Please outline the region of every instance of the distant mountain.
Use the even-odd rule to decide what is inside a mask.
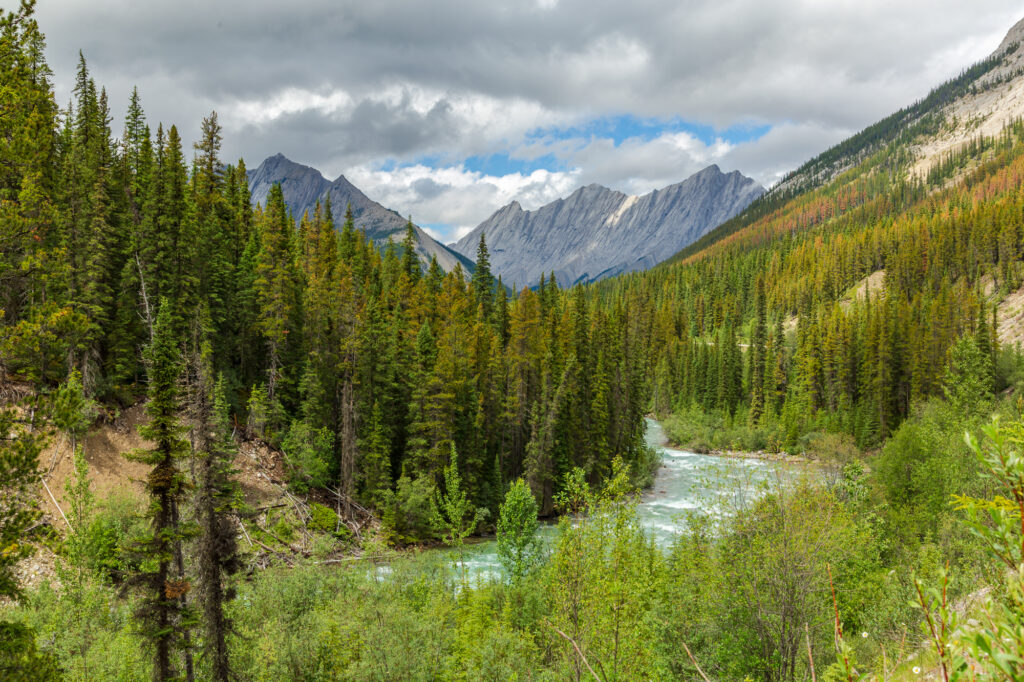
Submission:
[[[318,200],[323,201],[329,194],[336,223],[341,224],[347,206],[351,205],[356,227],[364,231],[367,237],[382,246],[390,236],[397,245],[404,237],[407,219],[370,199],[342,175],[331,183],[318,170],[292,161],[279,153],[264,160],[259,167],[247,172],[253,204],[264,205],[271,188],[276,183],[280,182],[286,203],[297,220],[307,211],[312,213]],[[458,262],[470,273],[473,268],[472,260],[442,245],[416,225],[417,254],[423,263],[428,264],[432,256],[436,256],[439,264],[445,271],[451,271]]]
[[[726,174],[713,164],[682,182],[642,196],[632,196],[595,184],[580,188],[569,196],[532,211],[524,211],[516,201],[499,210],[451,247],[467,257],[475,257],[481,232],[485,235],[492,271],[501,275],[506,284],[535,285],[543,275],[553,272],[562,286],[598,280],[618,274],[648,268],[670,256],[737,214],[765,191],[758,183],[736,171]]]

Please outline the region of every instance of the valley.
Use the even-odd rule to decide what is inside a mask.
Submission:
[[[373,85],[374,100],[289,86],[262,108],[238,98],[202,117],[195,143],[142,108],[142,83],[117,122],[97,67],[80,52],[68,106],[61,107],[33,1],[0,14],[0,678],[16,680],[764,680],[1018,680],[1024,667],[1024,399],[1024,120],[1021,21],[992,52],[922,97],[807,159],[769,184],[708,161],[755,157],[777,142],[781,127],[734,118],[715,128],[641,108],[595,120],[535,111],[516,97],[490,123],[494,138],[460,122],[460,136],[444,133],[451,117],[497,109],[451,93],[431,104],[427,87]],[[277,130],[296,147],[322,127],[384,201],[403,198],[451,221],[416,224],[353,185],[276,153],[254,168],[225,158],[226,139]],[[620,39],[601,75],[650,62]],[[606,184],[591,182],[599,150],[614,150],[624,170]],[[368,38],[389,78],[405,52]],[[506,120],[528,120],[513,151],[495,145],[510,129]],[[467,59],[455,81],[473,76]]]

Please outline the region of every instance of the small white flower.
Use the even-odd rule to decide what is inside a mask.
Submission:
[[[866,631],[862,632],[862,638],[864,638],[866,639],[869,635],[870,634]]]
[[[919,675],[921,670],[919,666],[914,666],[912,670],[915,675]]]

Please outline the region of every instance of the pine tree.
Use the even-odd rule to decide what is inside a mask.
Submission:
[[[34,499],[34,494],[39,478],[37,471],[43,440],[39,432],[33,430],[15,415],[14,410],[3,408],[0,412],[0,432],[8,436],[0,439],[0,547],[5,548],[0,553],[0,596],[18,598],[20,591],[13,569],[18,562],[32,553],[33,547],[25,535],[39,516]]]
[[[241,567],[237,549],[235,524],[230,515],[238,505],[240,496],[237,484],[234,480],[233,460],[236,450],[232,437],[223,377],[213,380],[212,346],[206,339],[202,315],[194,321],[188,363],[188,413],[191,423],[193,456],[196,481],[194,504],[198,526],[199,540],[196,555],[198,574],[197,596],[200,603],[203,635],[203,656],[209,671],[209,679],[226,682],[234,677],[230,664],[227,639],[231,631],[231,621],[226,617],[225,608],[235,593],[228,581]]]
[[[409,278],[410,282],[415,283],[420,279],[421,273],[421,269],[416,250],[417,241],[415,228],[410,218],[406,224],[405,233],[402,243],[402,254],[401,269]]]
[[[766,363],[767,347],[767,319],[764,282],[763,278],[758,277],[755,287],[754,326],[749,351],[751,359],[750,386],[750,411],[749,416],[752,423],[757,423],[763,414],[765,407]]]
[[[155,325],[153,342],[147,350],[149,373],[149,401],[146,407],[149,423],[139,427],[140,435],[153,443],[153,448],[132,453],[132,459],[154,466],[147,479],[150,502],[148,513],[153,536],[137,543],[136,551],[141,561],[139,570],[129,581],[128,585],[142,587],[143,594],[136,611],[145,639],[152,643],[154,659],[154,680],[163,681],[175,679],[177,668],[175,653],[186,649],[193,618],[185,599],[191,588],[189,581],[175,571],[174,563],[181,551],[181,544],[189,534],[180,517],[180,507],[185,491],[185,479],[177,463],[188,454],[188,443],[183,438],[183,428],[176,417],[181,407],[179,395],[180,354],[174,333],[172,305],[165,300],[161,302]]]
[[[482,319],[490,321],[492,317],[494,293],[494,278],[491,272],[489,262],[489,255],[485,241],[485,234],[481,233],[476,256],[476,265],[472,280],[472,290],[477,305],[482,313]]]
[[[268,358],[267,383],[268,398],[272,406],[279,399],[278,390],[281,379],[283,362],[295,303],[295,275],[293,267],[290,220],[280,185],[275,185],[268,195],[266,211],[261,226],[261,248],[257,257],[255,287],[259,308],[259,327],[267,343]]]
[[[368,427],[368,435],[360,443],[359,451],[360,455],[359,472],[361,499],[375,509],[382,510],[386,503],[391,486],[390,448],[379,403],[375,402]]]

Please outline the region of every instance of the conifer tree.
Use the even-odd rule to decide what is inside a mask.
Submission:
[[[755,286],[754,325],[749,351],[751,359],[750,386],[750,419],[754,424],[759,420],[764,412],[765,404],[767,325],[764,279],[759,276]]]
[[[279,399],[278,392],[292,315],[295,303],[295,276],[293,268],[290,221],[280,185],[275,185],[268,195],[266,211],[261,226],[261,248],[257,258],[255,286],[259,308],[259,326],[266,341],[268,358],[267,383],[268,399],[273,407]]]
[[[494,278],[491,272],[489,262],[489,255],[485,241],[485,234],[481,233],[476,256],[476,265],[472,280],[472,290],[477,305],[482,311],[484,320],[490,320],[492,316],[494,291]]]
[[[406,224],[405,233],[402,243],[402,254],[401,269],[409,278],[410,282],[414,283],[418,281],[421,275],[421,269],[418,257],[416,253],[416,244],[417,242],[415,228],[410,218]]]
[[[372,507],[380,510],[384,508],[391,485],[390,448],[379,403],[375,402],[367,430],[368,434],[360,443],[359,479],[362,499]]]
[[[154,466],[147,479],[150,502],[148,512],[153,536],[138,542],[136,549],[141,563],[137,573],[127,583],[142,588],[143,593],[137,609],[142,635],[153,645],[153,678],[161,682],[174,679],[179,668],[175,654],[186,649],[193,618],[185,599],[192,586],[175,568],[174,564],[188,530],[181,521],[180,508],[185,492],[185,480],[178,463],[189,451],[177,415],[181,407],[178,384],[181,367],[180,352],[175,338],[172,305],[165,300],[161,301],[154,330],[154,339],[147,351],[149,383],[149,400],[146,406],[149,423],[139,427],[140,435],[153,443],[153,448],[132,453],[133,459]]]
[[[226,603],[233,598],[234,590],[228,580],[242,567],[237,552],[235,525],[231,515],[238,504],[240,494],[234,478],[233,460],[236,450],[232,437],[223,377],[213,380],[212,346],[206,338],[203,315],[194,320],[188,360],[188,413],[191,424],[193,457],[196,481],[194,504],[198,528],[197,565],[197,596],[200,603],[203,638],[203,658],[209,670],[209,679],[224,682],[233,678],[228,652],[227,639],[231,631],[231,623],[225,612]]]
[[[0,433],[8,435],[0,440],[0,511],[0,544],[4,549],[0,554],[0,595],[10,598],[18,598],[20,591],[13,567],[22,559],[31,554],[33,547],[24,535],[39,516],[34,500],[34,489],[38,482],[39,453],[43,444],[41,435],[27,427],[14,411],[5,407],[0,410]]]

